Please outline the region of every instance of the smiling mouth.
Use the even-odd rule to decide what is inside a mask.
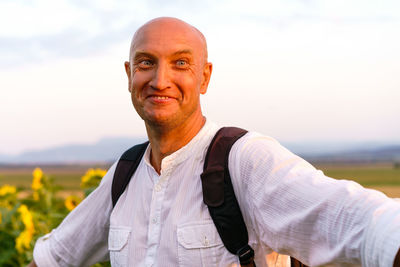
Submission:
[[[170,102],[175,99],[175,98],[168,96],[155,95],[151,95],[147,97],[149,98],[147,99],[149,99],[153,102],[162,104],[163,103],[165,104]]]

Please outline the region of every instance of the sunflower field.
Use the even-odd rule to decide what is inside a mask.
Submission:
[[[82,200],[82,196],[86,197],[98,186],[106,171],[102,169],[89,169],[81,179],[80,187],[83,192],[81,196],[75,195],[70,195],[63,197],[57,193],[61,188],[54,184],[54,179],[44,174],[40,168],[35,168],[32,173],[32,182],[30,191],[21,191],[17,187],[5,184],[0,187],[0,266],[26,266],[33,258],[33,248],[35,243],[38,238],[48,233],[54,228],[58,226],[67,214],[77,206]],[[110,266],[109,263],[95,264],[96,267],[105,266]]]

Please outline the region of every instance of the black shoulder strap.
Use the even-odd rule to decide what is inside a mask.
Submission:
[[[203,201],[208,207],[211,216],[219,234],[225,246],[229,252],[238,256],[241,264],[242,265],[254,264],[254,251],[248,244],[248,232],[233,189],[229,172],[228,165],[229,153],[233,144],[248,131],[239,128],[229,127],[224,127],[218,131],[211,142],[206,155],[203,172],[201,175],[203,194]]]
[[[134,146],[125,152],[121,157],[117,165],[114,175],[112,185],[112,202],[114,208],[119,198],[122,194],[129,183],[132,176],[136,170],[140,162],[149,143],[148,140],[147,142]]]
[[[298,260],[292,257],[290,257],[291,267],[309,267]]]
[[[239,258],[241,266],[255,266],[254,259],[254,251],[248,244],[248,233],[239,205],[235,196],[228,167],[229,159],[229,153],[234,143],[240,138],[248,132],[240,128],[230,127],[224,127],[218,131],[211,142],[206,155],[203,171],[201,175],[204,202],[208,207],[211,216],[219,234],[227,250],[233,254],[236,254]],[[292,257],[290,257],[291,267],[308,267]]]

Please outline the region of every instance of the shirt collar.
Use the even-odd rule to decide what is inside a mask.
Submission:
[[[187,144],[178,150],[164,158],[161,165],[161,173],[176,166],[189,157],[193,157],[193,153],[196,153],[196,156],[202,157],[203,156],[200,149],[202,147],[207,147],[213,137],[219,128],[216,124],[206,119],[205,123],[198,133]],[[149,144],[146,150],[144,156],[145,163],[150,167],[153,168],[150,162],[150,153],[151,149]]]

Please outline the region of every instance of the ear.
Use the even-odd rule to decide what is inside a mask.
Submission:
[[[128,89],[130,93],[131,91],[131,72],[130,63],[129,61],[125,61],[124,63],[125,69],[128,79]]]
[[[204,66],[203,71],[202,80],[201,89],[200,87],[200,92],[201,94],[205,94],[207,91],[208,86],[211,76],[213,67],[211,62],[207,62]]]

